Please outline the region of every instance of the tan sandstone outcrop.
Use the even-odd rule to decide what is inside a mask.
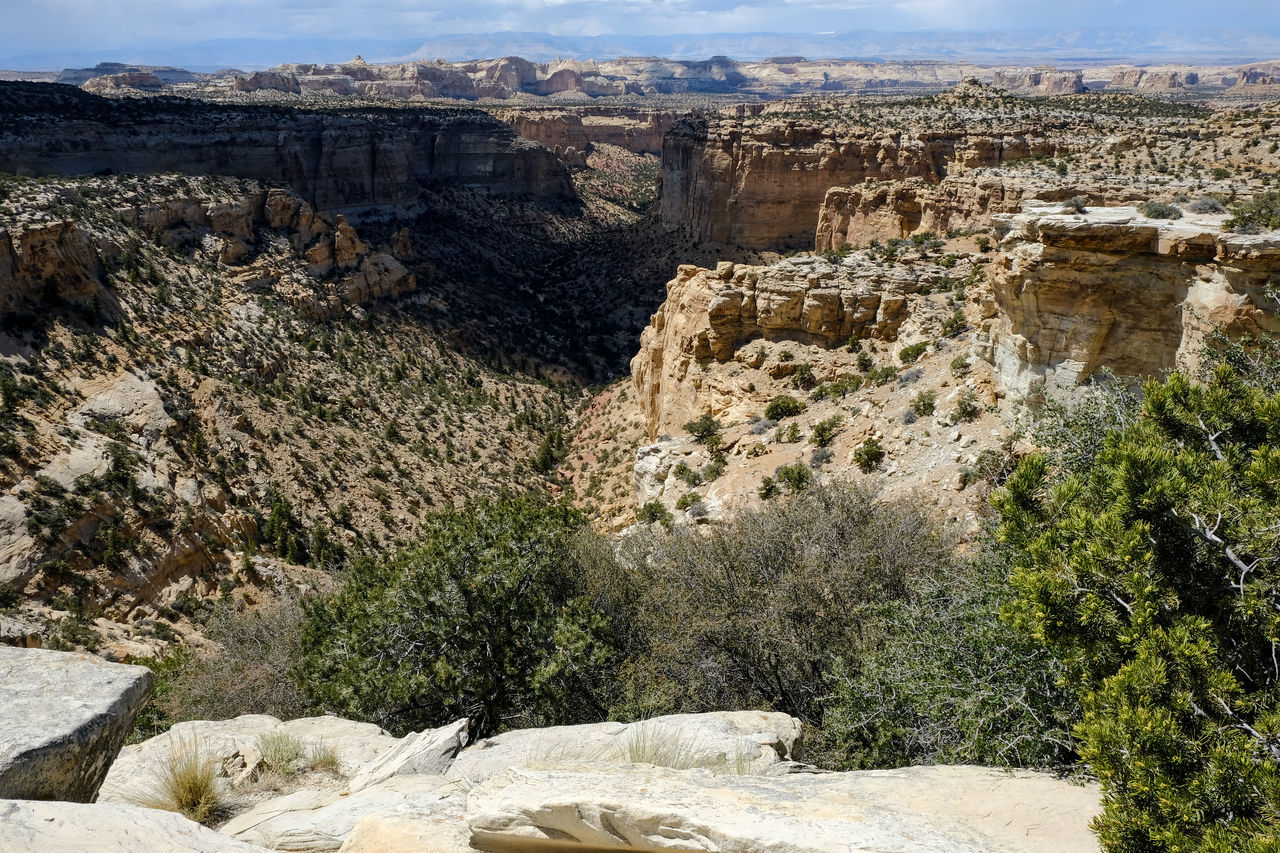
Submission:
[[[916,113],[904,112],[888,128],[873,120],[861,125],[854,116],[821,120],[809,117],[813,110],[830,109],[821,102],[786,102],[764,106],[760,115],[727,115],[678,121],[664,139],[660,209],[664,224],[688,228],[698,239],[754,249],[810,248],[824,197],[831,188],[858,185],[867,180],[898,182],[916,177],[929,184],[982,167],[996,167],[1027,158],[1067,154],[1108,145],[1105,126],[1067,114],[1034,112],[1021,100],[970,81],[921,105]],[[1003,116],[994,126],[985,118],[995,110]]]
[[[667,298],[641,335],[640,350],[631,362],[632,378],[646,418],[650,440],[707,411],[718,413],[731,403],[704,385],[703,364],[732,361],[742,346],[755,339],[796,341],[830,347],[854,337],[893,341],[907,314],[907,295],[919,291],[932,277],[906,267],[882,267],[855,257],[843,266],[816,257],[798,257],[763,267],[720,263],[714,271],[683,264],[667,286]]]
[[[994,214],[1018,212],[1025,201],[1033,199],[1059,203],[1080,196],[1088,205],[1115,204],[1146,198],[1138,188],[1121,185],[1090,186],[1072,182],[1049,186],[1043,181],[1005,175],[961,174],[946,177],[936,184],[916,177],[902,181],[868,181],[851,187],[833,187],[827,192],[820,209],[815,241],[815,250],[835,249],[846,243],[857,245],[889,237],[905,237],[919,230],[944,234],[952,230],[970,230],[989,226]]]
[[[1083,83],[1083,73],[1079,71],[1060,71],[1050,68],[999,70],[994,73],[993,85],[1020,94],[1050,95],[1073,94],[1085,91]]]
[[[122,89],[158,89],[164,85],[164,81],[153,73],[146,71],[136,71],[117,74],[102,75],[91,78],[83,83],[82,87],[85,91],[96,92],[110,92]]]
[[[1082,216],[1051,205],[1030,205],[1024,213],[994,217],[1002,251],[991,274],[992,301],[981,329],[974,336],[973,352],[994,364],[1000,382],[1012,393],[1023,395],[1046,388],[1071,387],[1104,367],[1119,375],[1146,377],[1193,363],[1209,329],[1219,329],[1230,335],[1280,331],[1280,325],[1264,294],[1280,274],[1280,232],[1250,236],[1222,232],[1220,216],[1189,217],[1175,221],[1146,219],[1133,208],[1094,209]]]
[[[236,91],[245,92],[252,92],[262,90],[271,90],[289,93],[299,93],[301,89],[296,76],[290,72],[276,71],[260,71],[246,76],[237,76],[233,82],[233,87]]]

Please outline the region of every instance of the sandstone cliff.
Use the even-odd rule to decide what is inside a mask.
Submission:
[[[993,85],[1020,94],[1049,95],[1074,94],[1085,91],[1082,71],[1060,71],[1050,68],[1038,68],[1030,70],[1021,69],[1009,71],[1004,70],[996,71],[993,76]]]
[[[987,316],[974,336],[973,352],[993,364],[1001,384],[1016,395],[1073,386],[1104,367],[1121,376],[1157,376],[1163,370],[1193,364],[1210,328],[1232,335],[1280,332],[1280,324],[1264,293],[1280,273],[1280,234],[1236,235],[1220,231],[1221,216],[1200,216],[1174,221],[1145,219],[1132,208],[1096,209],[1085,215],[1069,213],[1056,206],[1031,206],[1026,213],[994,217],[1002,251],[991,275],[992,301],[983,310]]]
[[[944,233],[954,230],[974,230],[990,226],[994,214],[1019,212],[1026,200],[1057,202],[1079,197],[1089,205],[1115,204],[1145,200],[1150,194],[1137,184],[1110,184],[1005,174],[962,174],[948,176],[936,184],[916,177],[902,181],[867,181],[855,187],[832,187],[826,194],[819,211],[815,242],[816,250],[836,249],[845,244],[860,245],[873,239],[902,238],[920,230]]]
[[[898,181],[914,178],[936,184],[952,173],[1005,165],[1021,159],[1069,154],[1105,144],[1106,125],[1063,112],[1033,106],[972,82],[910,109],[881,114],[876,107],[798,102],[770,105],[759,114],[680,121],[665,138],[663,155],[661,216],[666,224],[687,226],[698,239],[756,249],[810,248],[824,197],[831,187],[859,184],[865,180]]]
[[[571,108],[495,110],[495,116],[507,123],[518,134],[558,152],[573,148],[582,152],[589,144],[611,144],[638,154],[661,154],[663,138],[678,118],[677,112],[624,107],[588,107]]]
[[[328,210],[374,206],[410,205],[426,185],[461,186],[493,194],[531,194],[546,198],[573,198],[573,190],[563,166],[546,148],[521,138],[487,114],[473,111],[398,111],[327,113],[277,108],[222,107],[181,100],[111,101],[49,84],[0,83],[0,114],[13,129],[0,140],[0,171],[31,175],[73,175],[99,172],[217,174],[287,183],[315,207]]]
[[[895,266],[884,267],[857,255],[842,265],[812,257],[795,258],[764,267],[720,263],[714,271],[685,265],[668,285],[667,298],[642,334],[639,352],[632,361],[632,377],[651,440],[661,433],[676,431],[683,423],[706,411],[720,415],[735,406],[752,404],[753,395],[704,371],[705,366],[739,360],[755,369],[768,368],[781,377],[789,375],[796,367],[786,361],[765,366],[764,358],[741,349],[752,341],[789,341],[829,348],[855,338],[894,341],[908,313],[907,296],[940,281],[943,272]]]

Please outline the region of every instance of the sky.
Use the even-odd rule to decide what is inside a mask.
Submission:
[[[898,31],[950,29],[977,31],[1158,27],[1233,29],[1280,34],[1280,4],[1274,0],[1142,0],[1077,0],[1049,3],[1024,0],[787,0],[765,3],[754,0],[469,0],[465,2],[385,0],[6,0],[5,21],[0,33],[0,57],[131,49],[154,55],[168,48],[228,39],[303,43],[328,39],[380,43],[424,41],[454,33],[539,32],[568,36],[704,33],[816,33],[873,30]]]

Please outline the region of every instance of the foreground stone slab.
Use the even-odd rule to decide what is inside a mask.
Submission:
[[[420,827],[425,821],[435,826],[451,826],[453,832],[465,838],[467,793],[463,785],[436,775],[399,775],[354,793],[303,790],[264,802],[222,826],[219,831],[240,840],[291,853],[318,853],[338,850],[363,820],[379,824],[409,820]],[[379,831],[389,831],[389,825]]]
[[[195,823],[176,813],[120,804],[90,804],[9,800],[0,800],[0,849],[6,853],[24,851],[43,853],[172,853],[266,853],[262,848],[227,837]]]
[[[94,800],[110,767],[132,727],[134,719],[152,693],[152,673],[144,667],[113,664],[95,656],[38,649],[0,646],[0,799],[59,800],[87,803]]]
[[[756,711],[734,711],[663,716],[632,724],[614,722],[510,731],[475,743],[460,752],[445,775],[472,783],[484,781],[508,768],[518,766],[549,766],[584,763],[647,763],[681,768],[704,767],[756,773],[768,772],[768,767],[799,758],[801,722],[783,713]]]
[[[470,791],[467,816],[474,846],[495,853],[549,851],[715,851],[719,853],[834,853],[878,851],[898,853],[1096,853],[1098,846],[1088,824],[1100,807],[1097,787],[1081,787],[1045,774],[1007,772],[977,767],[925,767],[851,773],[798,774],[780,777],[721,776],[702,770],[678,771],[657,767],[584,765],[560,769],[511,768]]]

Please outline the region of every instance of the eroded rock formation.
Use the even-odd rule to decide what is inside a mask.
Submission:
[[[993,85],[1019,94],[1050,95],[1073,94],[1085,91],[1082,71],[1060,71],[1050,68],[1037,68],[1033,69],[999,70],[993,74]]]
[[[702,364],[735,360],[743,346],[754,340],[791,340],[829,347],[857,337],[893,341],[907,314],[907,295],[927,286],[937,276],[904,267],[883,267],[857,259],[845,266],[812,257],[801,257],[764,267],[721,263],[713,270],[684,265],[668,286],[667,298],[642,334],[639,352],[631,363],[633,381],[645,415],[650,439],[674,429],[705,411],[719,412],[729,404],[722,396],[730,391],[704,382]]]
[[[994,364],[1001,384],[1016,395],[1073,386],[1104,367],[1118,375],[1146,377],[1194,362],[1210,328],[1232,335],[1280,331],[1280,323],[1266,302],[1265,289],[1280,282],[1280,234],[1240,235],[1220,231],[1221,216],[1193,217],[1175,221],[1146,219],[1133,208],[1098,209],[1081,216],[1054,206],[1032,206],[1024,213],[994,217],[1002,249],[991,276],[992,300],[985,310],[987,317],[974,339],[973,352]]]
[[[817,104],[771,105],[760,114],[679,121],[664,139],[661,214],[665,224],[686,226],[700,239],[754,249],[810,248],[824,196],[831,187],[861,184],[864,180],[899,181],[914,178],[937,184],[950,174],[1040,156],[1055,156],[1102,143],[1102,127],[1086,128],[1076,116],[1031,114],[1011,98],[994,94],[990,89],[971,82],[925,104],[916,115],[896,118],[897,125],[887,129],[870,119],[863,125],[847,114],[821,120],[812,116]],[[1011,117],[995,130],[977,130],[963,119],[968,112],[987,114],[994,106],[1010,109]]]

